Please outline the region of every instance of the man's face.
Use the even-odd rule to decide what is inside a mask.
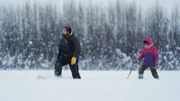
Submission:
[[[64,27],[63,31],[63,35],[65,36],[69,33],[68,32]]]

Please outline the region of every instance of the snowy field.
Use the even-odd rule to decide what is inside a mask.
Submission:
[[[70,71],[63,71],[63,77],[57,78],[53,77],[53,71],[18,71],[0,71],[0,101],[180,101],[180,71],[159,71],[160,80],[156,80],[151,77],[150,71],[146,71],[144,77],[145,75],[145,80],[137,80],[137,71],[133,71],[131,76],[129,80],[126,79],[129,72],[127,71],[80,71],[82,78],[81,80],[73,80],[71,77]],[[37,80],[37,75],[41,75],[47,78],[46,80],[40,79],[42,80]]]

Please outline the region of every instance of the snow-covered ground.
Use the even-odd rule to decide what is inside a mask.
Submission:
[[[70,71],[63,71],[63,78],[57,78],[53,77],[53,71],[43,71],[37,70],[39,71],[31,70],[33,71],[26,70],[28,71],[21,71],[15,70],[13,71],[0,71],[0,101],[180,101],[180,71],[159,71],[160,80],[156,80],[151,77],[150,71],[146,71],[144,77],[145,75],[145,80],[137,80],[137,71],[133,71],[131,76],[129,80],[126,79],[129,72],[127,71],[80,71],[82,78],[81,80],[72,80]],[[41,75],[47,78],[46,80],[38,80],[36,75]]]

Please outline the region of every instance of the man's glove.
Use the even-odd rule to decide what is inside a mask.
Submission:
[[[71,61],[71,65],[72,65],[76,64],[77,58],[76,57],[72,57]]]

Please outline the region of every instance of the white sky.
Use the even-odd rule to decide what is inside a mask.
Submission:
[[[164,5],[165,5],[180,4],[180,0],[121,0],[119,1],[128,2],[134,2],[134,1],[142,5],[147,5],[152,4],[157,1],[158,1]],[[44,3],[46,2],[47,3],[56,3],[57,4],[62,2],[63,0],[0,0],[0,4],[5,4],[10,3],[17,4],[21,3],[25,1],[40,1]],[[93,2],[100,3],[104,3],[110,1],[116,1],[114,0],[77,0],[75,1],[87,2],[92,1]],[[68,1],[69,0],[64,0],[64,1]]]

